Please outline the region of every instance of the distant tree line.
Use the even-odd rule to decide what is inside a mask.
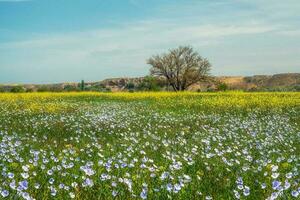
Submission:
[[[111,88],[103,84],[88,86],[85,82],[83,86],[82,82],[77,85],[66,85],[63,87],[59,87],[54,85],[40,86],[36,88],[30,88],[32,87],[27,88],[21,85],[15,86],[11,86],[9,87],[0,85],[0,93],[7,92],[15,93],[44,92],[78,92],[83,91],[106,92],[111,92]],[[162,79],[158,79],[157,77],[147,76],[140,82],[129,81],[120,89],[123,91],[135,92],[146,91],[174,91],[172,87],[168,85],[166,80]],[[282,91],[282,92],[287,91],[300,91],[300,85],[296,85],[292,86],[278,87],[274,87],[256,88],[244,89],[244,91],[255,92],[263,91],[267,92]],[[199,92],[211,92],[222,91],[235,90],[226,84],[221,82],[217,82],[213,85],[209,85],[205,88],[192,90]]]
[[[11,86],[0,85],[0,92],[22,93],[29,92],[77,92],[84,91],[107,92],[111,92],[111,88],[108,86],[102,83],[96,84],[88,84],[84,82],[84,80],[83,79],[80,83],[76,84],[64,84],[66,85],[59,84],[41,85],[37,85],[30,87],[21,85]],[[124,83],[124,85],[119,89],[132,92],[139,91],[160,91],[164,90],[165,82],[166,81],[156,78],[157,77],[146,76],[139,82],[138,83],[129,81],[130,82]]]

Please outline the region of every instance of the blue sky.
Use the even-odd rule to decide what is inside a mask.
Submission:
[[[83,79],[87,81],[95,81],[115,77],[131,77],[147,75],[150,67],[146,63],[146,59],[155,54],[164,52],[180,45],[191,45],[203,56],[208,58],[213,66],[211,75],[241,75],[270,74],[288,72],[300,72],[300,0],[175,0],[28,0],[0,0],[0,83],[46,83],[79,81]]]

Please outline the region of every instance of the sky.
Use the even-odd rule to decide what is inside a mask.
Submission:
[[[240,75],[247,76],[261,74],[289,73],[300,72],[300,0],[161,0],[0,0],[0,83],[50,83],[63,82],[96,81],[116,77],[137,77],[149,74],[150,66],[146,64],[146,60],[153,55],[166,52],[181,45],[188,45],[192,47],[211,62],[212,66],[211,74],[216,76],[225,75]]]

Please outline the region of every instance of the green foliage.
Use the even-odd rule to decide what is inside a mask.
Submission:
[[[12,87],[10,91],[13,93],[21,93],[26,92],[26,89],[24,87],[20,86],[15,86],[13,87]]]
[[[218,91],[227,91],[229,89],[227,84],[225,83],[220,83],[219,85],[218,83],[217,90]]]
[[[43,87],[39,87],[37,90],[37,92],[45,92],[49,91],[49,88],[46,86],[41,86]]]
[[[53,85],[49,86],[51,85],[48,86],[44,85],[46,86],[42,86],[37,89],[37,92],[62,92],[64,91],[62,87],[59,85]]]
[[[6,92],[4,87],[0,86],[0,93]]]
[[[65,85],[63,90],[68,92],[75,91],[80,91],[80,88],[76,86],[72,85]]]
[[[295,86],[294,87],[294,91],[300,91],[300,84]]]
[[[83,79],[80,84],[80,90],[83,91],[85,90],[85,83]]]
[[[84,90],[87,91],[103,92],[111,92],[111,89],[110,88],[105,86],[106,85],[100,84],[99,85],[87,86],[86,86]]]
[[[34,89],[32,88],[27,88],[26,91],[27,93],[34,92]]]
[[[51,92],[63,92],[63,88],[59,86],[52,86],[54,87],[50,87],[49,90]]]
[[[133,82],[129,82],[125,85],[125,89],[126,89],[130,91],[130,90],[134,90],[135,88],[135,84]]]
[[[158,81],[157,78],[150,76],[146,76],[141,83],[137,86],[137,90],[140,91],[159,91],[161,90],[161,86],[160,86]]]

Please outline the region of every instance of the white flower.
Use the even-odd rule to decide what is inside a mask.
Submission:
[[[295,190],[294,189],[291,193],[292,196],[294,197],[298,197],[299,196],[299,192]]]
[[[5,190],[2,190],[1,192],[1,196],[4,198],[8,196],[9,196],[9,191]]]
[[[29,176],[29,174],[27,173],[21,173],[21,176],[25,179],[27,179]]]
[[[92,179],[86,178],[82,184],[83,187],[92,187],[94,184]]]
[[[7,174],[8,178],[12,179],[13,177],[14,179],[14,174],[10,172]]]
[[[280,174],[278,173],[274,173],[270,176],[274,179],[278,178]]]
[[[73,198],[71,199],[75,198],[75,194],[72,192],[69,193],[70,198]]]
[[[113,197],[116,197],[118,193],[117,191],[113,190],[112,193]]]
[[[23,165],[25,166],[22,166],[23,171],[28,172],[29,170],[29,166],[27,165]]]
[[[247,186],[245,186],[243,192],[244,196],[249,196],[250,194],[250,188]]]
[[[279,167],[276,165],[272,165],[271,169],[272,167],[271,171],[272,169],[272,172],[276,172],[277,171]]]
[[[141,193],[140,192],[140,197],[143,199],[147,199],[147,190],[143,189]]]
[[[80,168],[83,172],[84,171],[87,176],[91,176],[95,174],[95,172],[90,166],[86,165],[85,166],[81,166]]]

